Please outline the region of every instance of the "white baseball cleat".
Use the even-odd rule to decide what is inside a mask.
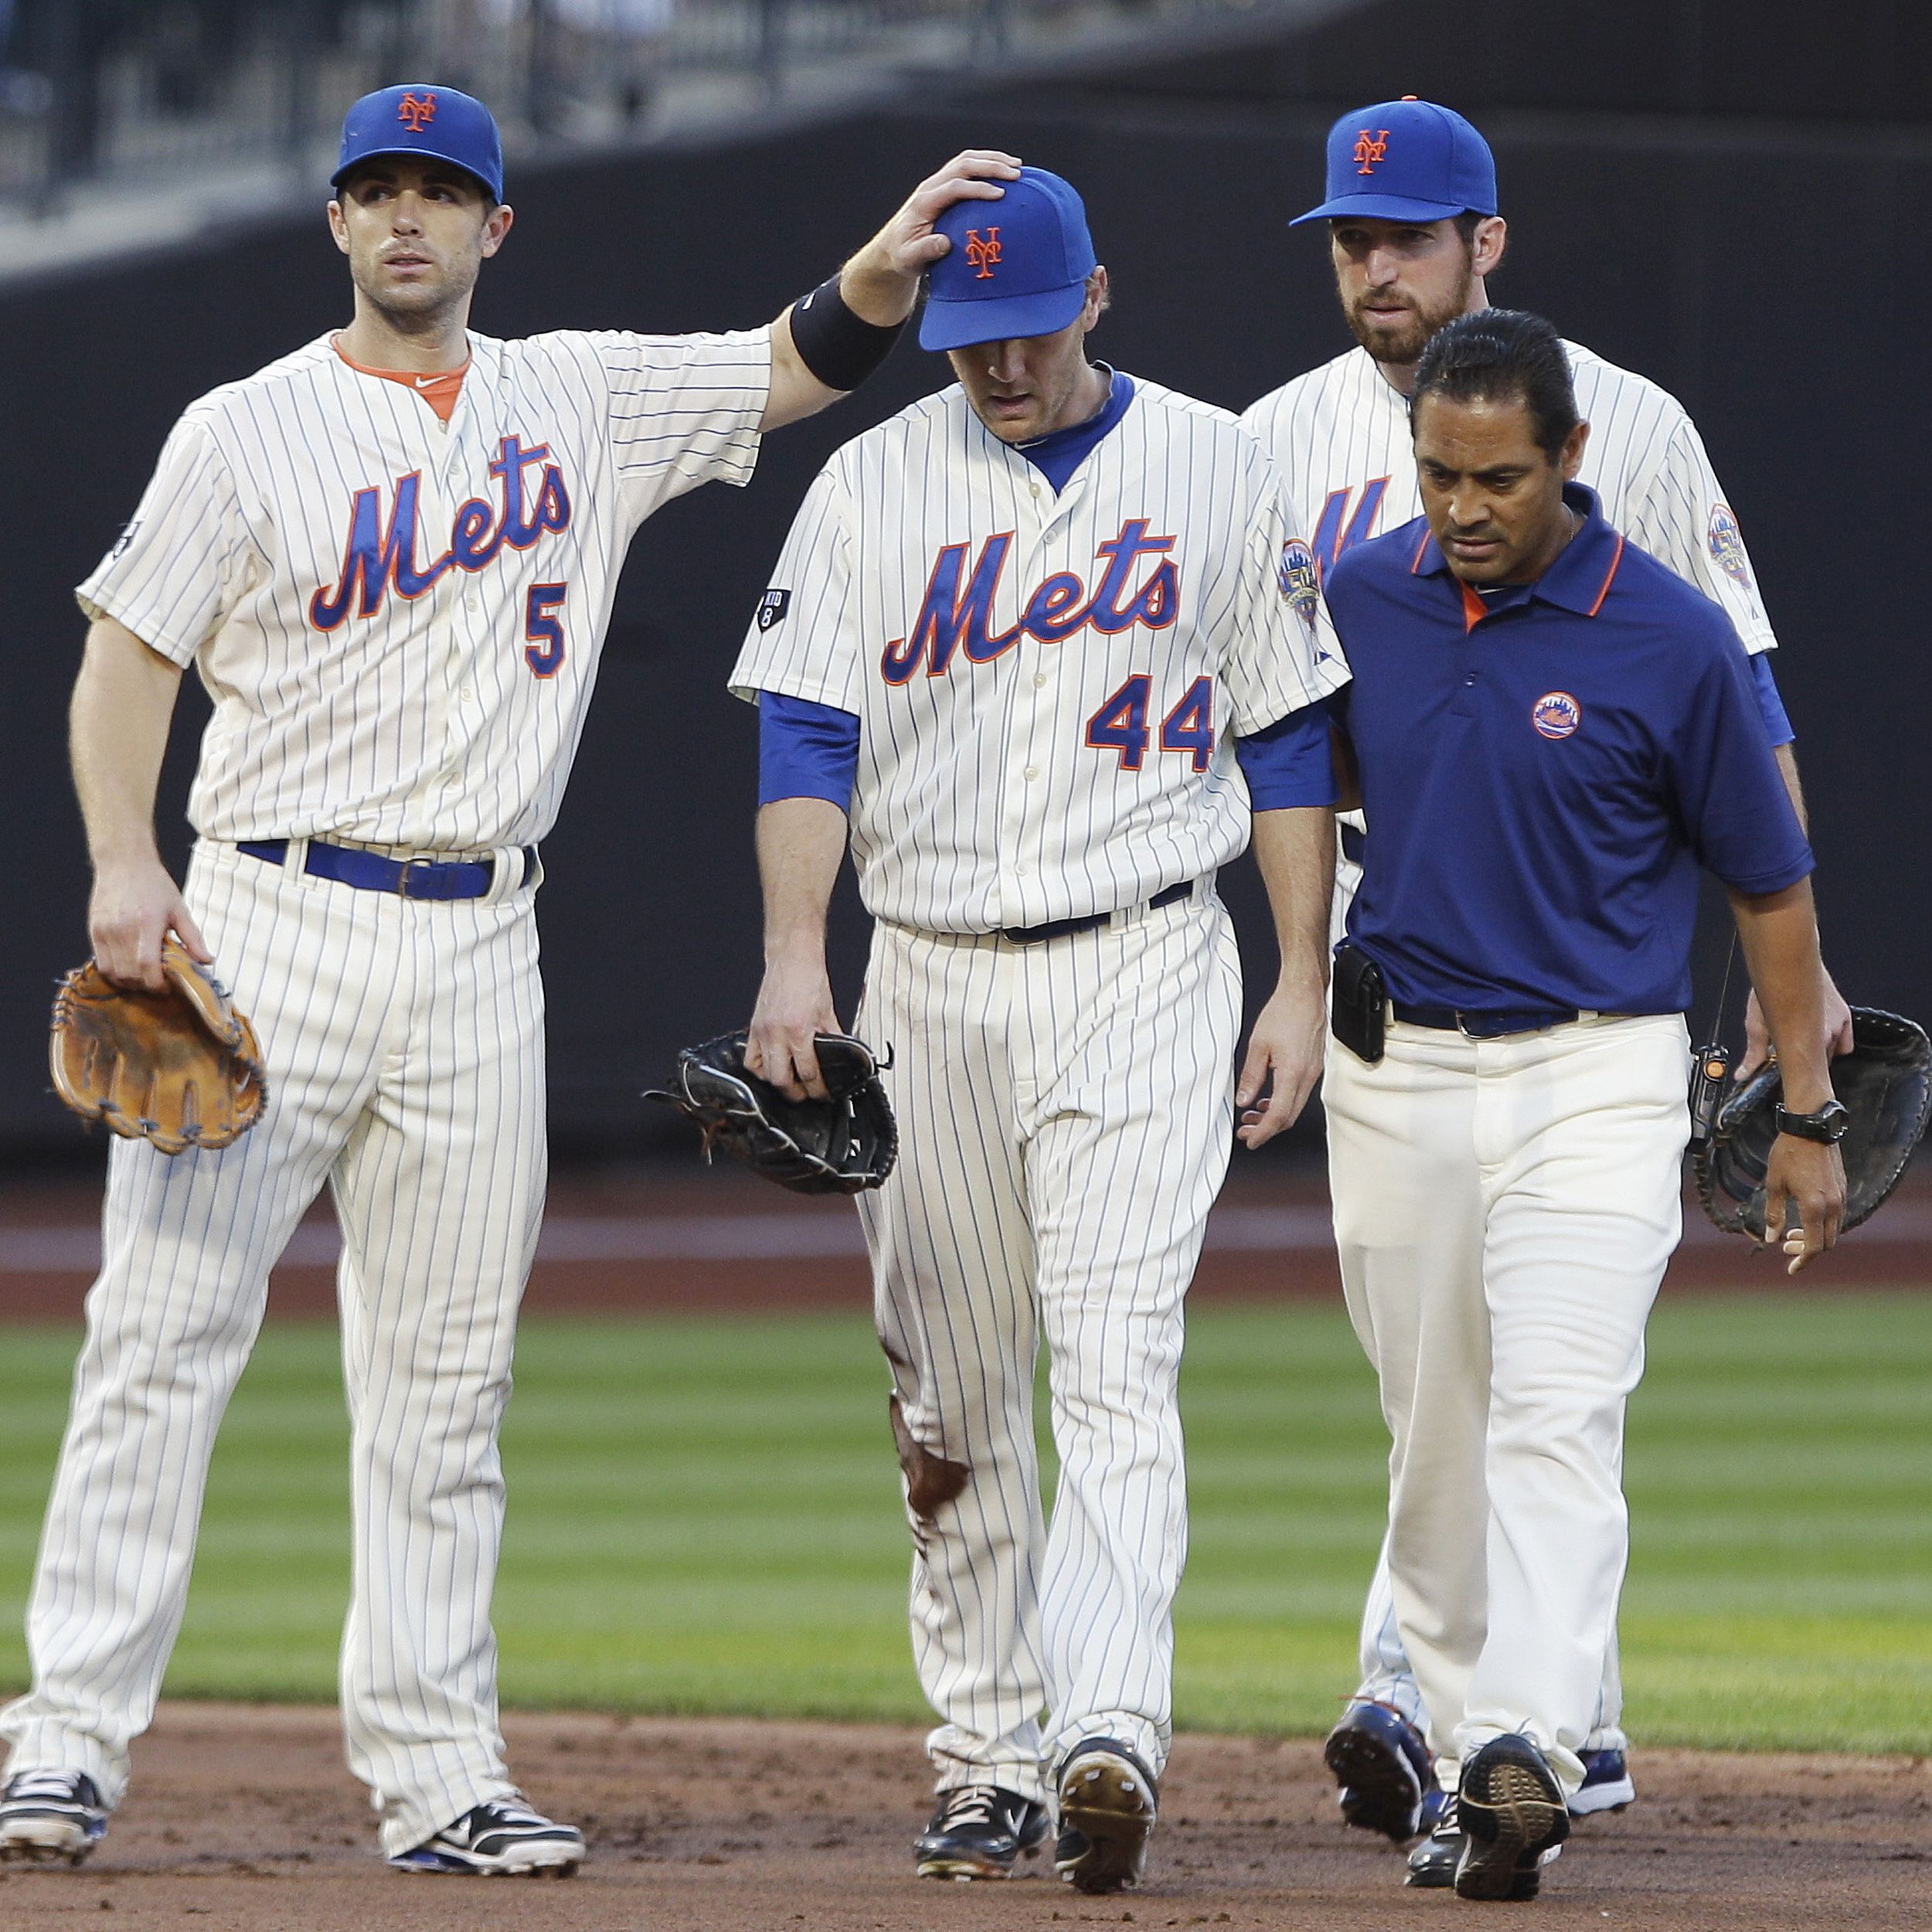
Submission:
[[[0,1862],[64,1862],[78,1866],[104,1835],[108,1815],[92,1778],[83,1774],[59,1771],[26,1771],[9,1778],[0,1794]]]
[[[513,1793],[477,1805],[425,1842],[388,1860],[392,1867],[406,1872],[475,1876],[571,1876],[587,1854],[583,1837],[575,1828],[550,1820],[532,1808],[519,1793]]]

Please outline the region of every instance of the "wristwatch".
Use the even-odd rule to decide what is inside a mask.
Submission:
[[[1818,1111],[1807,1114],[1794,1114],[1779,1104],[1774,1111],[1777,1132],[1815,1142],[1833,1145],[1841,1140],[1850,1124],[1851,1115],[1843,1104],[1835,1099]]]

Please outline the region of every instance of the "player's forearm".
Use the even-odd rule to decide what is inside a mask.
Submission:
[[[101,618],[90,627],[70,706],[70,757],[90,850],[97,871],[124,862],[151,859],[156,855],[153,815],[157,785],[182,671],[111,618]]]
[[[1307,807],[1256,812],[1253,819],[1252,844],[1274,918],[1281,958],[1281,985],[1284,988],[1319,993],[1328,982],[1328,934],[1335,860],[1335,830],[1332,810],[1326,807]]]
[[[767,965],[811,957],[823,961],[829,902],[845,851],[848,826],[845,812],[827,800],[808,796],[777,800],[760,808],[757,821],[757,846],[764,907],[764,949]]]
[[[1824,981],[1811,888],[1808,878],[1774,894],[1752,895],[1732,891],[1730,900],[1747,969],[1778,1055],[1786,1104],[1796,1112],[1815,1111],[1832,1098],[1826,1049],[1823,1006]]]

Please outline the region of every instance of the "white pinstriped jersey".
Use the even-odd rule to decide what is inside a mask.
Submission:
[[[915,404],[838,451],[808,493],[730,682],[740,696],[765,690],[834,706],[861,719],[851,847],[865,903],[876,917],[931,930],[975,934],[1114,910],[1216,869],[1246,846],[1251,814],[1232,737],[1254,733],[1339,686],[1348,675],[1270,462],[1226,412],[1137,379],[1132,403],[1056,495],[1027,458],[992,436],[957,386]]]
[[[110,615],[175,664],[196,663],[215,702],[189,808],[197,832],[225,841],[316,835],[417,853],[474,852],[536,842],[553,825],[579,739],[626,549],[638,526],[663,502],[713,478],[742,485],[753,472],[770,375],[769,329],[679,337],[564,331],[509,342],[471,335],[471,359],[447,428],[404,385],[350,368],[325,337],[193,403],[175,426],[133,522],[77,594],[90,616]]]
[[[1590,426],[1579,480],[1599,493],[1607,521],[1724,607],[1747,650],[1753,654],[1776,647],[1735,516],[1727,506],[1697,430],[1680,403],[1652,381],[1610,363],[1582,346],[1566,342],[1579,414]],[[1291,505],[1324,570],[1342,550],[1423,514],[1405,396],[1389,383],[1366,351],[1358,347],[1260,398],[1242,414],[1241,422],[1264,443],[1282,472]]]

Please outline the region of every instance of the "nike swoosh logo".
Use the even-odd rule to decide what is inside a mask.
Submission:
[[[430,386],[442,379],[438,376],[433,375],[427,376],[419,376],[414,379],[414,386],[420,389]]]

